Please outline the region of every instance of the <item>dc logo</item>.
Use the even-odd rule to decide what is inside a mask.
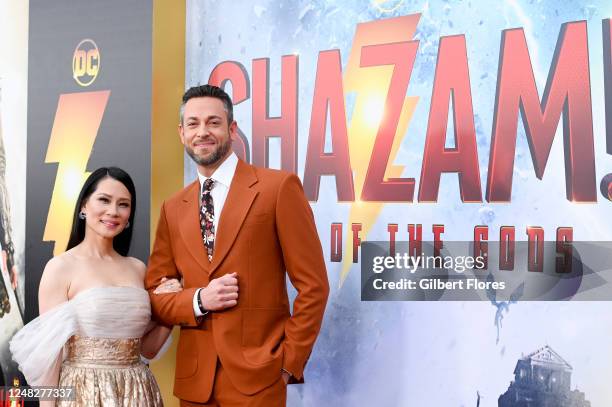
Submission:
[[[74,52],[72,65],[73,73],[73,77],[79,85],[85,87],[91,85],[98,75],[100,68],[100,52],[95,42],[90,39],[83,39],[76,47]]]

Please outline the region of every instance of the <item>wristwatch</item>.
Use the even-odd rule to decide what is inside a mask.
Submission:
[[[198,290],[197,297],[197,304],[201,313],[203,314],[207,314],[209,311],[204,308],[201,298],[200,293]]]

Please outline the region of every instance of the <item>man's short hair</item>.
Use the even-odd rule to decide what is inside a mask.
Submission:
[[[222,89],[216,86],[205,84],[207,85],[196,86],[189,88],[184,94],[182,98],[182,103],[180,107],[180,123],[183,124],[184,108],[188,100],[199,97],[209,97],[216,98],[222,101],[227,116],[228,124],[229,126],[233,121],[233,103],[229,95]]]

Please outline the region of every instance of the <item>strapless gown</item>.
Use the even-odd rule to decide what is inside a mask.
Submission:
[[[85,290],[66,302],[45,313],[32,321],[16,334],[9,344],[14,359],[30,385],[47,385],[62,357],[58,386],[70,386],[74,388],[74,400],[58,400],[58,406],[91,406],[95,407],[124,406],[163,406],[158,386],[149,368],[140,359],[140,342],[150,323],[151,313],[148,293],[144,289],[129,287],[99,287]]]

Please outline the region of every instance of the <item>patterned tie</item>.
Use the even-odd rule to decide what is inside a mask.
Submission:
[[[210,178],[204,181],[201,200],[200,219],[201,230],[203,241],[207,251],[209,261],[212,261],[212,257],[214,249],[215,232],[214,223],[214,210],[213,199],[211,191],[215,182],[214,180]]]

